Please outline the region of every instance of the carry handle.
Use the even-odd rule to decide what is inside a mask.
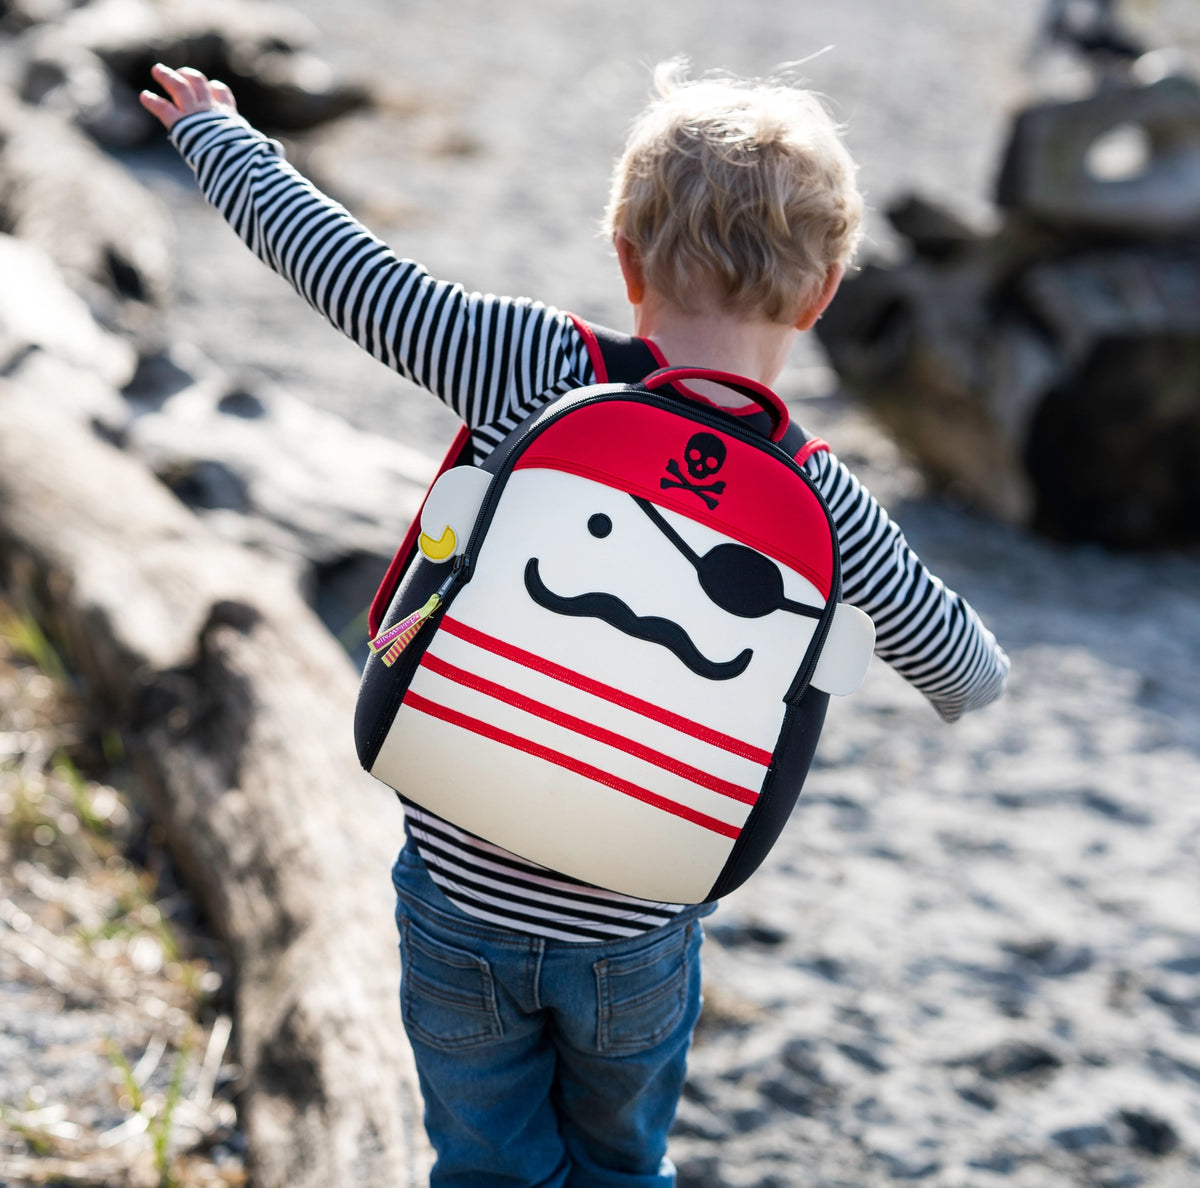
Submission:
[[[682,380],[698,379],[719,383],[740,393],[750,399],[771,416],[774,424],[768,438],[774,442],[779,442],[788,428],[789,417],[787,408],[773,391],[761,383],[735,374],[707,368],[678,366],[659,368],[641,381],[645,387],[651,390]]]

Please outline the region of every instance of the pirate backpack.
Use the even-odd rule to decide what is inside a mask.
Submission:
[[[829,697],[857,688],[873,649],[874,629],[866,614],[840,601],[839,553],[829,511],[803,471],[803,459],[825,444],[788,428],[786,409],[768,389],[741,377],[692,369],[661,369],[637,384],[602,383],[559,397],[520,426],[480,465],[446,467],[425,496],[411,563],[403,546],[373,607],[372,642],[356,709],[356,739],[362,766],[406,798],[532,862],[588,883],[650,900],[686,903],[712,900],[741,884],[763,860],[793,808],[812,757]],[[704,404],[670,386],[694,378],[724,383],[764,408],[770,418],[747,418]]]

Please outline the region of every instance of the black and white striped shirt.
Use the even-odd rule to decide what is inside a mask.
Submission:
[[[194,171],[203,192],[251,249],[334,324],[370,354],[444,400],[470,428],[476,461],[488,454],[528,414],[554,397],[596,380],[587,347],[571,316],[536,302],[468,292],[461,286],[433,279],[419,264],[398,257],[337,204],[321,193],[287,163],[279,146],[238,118],[207,112],[180,119],[171,138]],[[818,451],[807,461],[807,471],[830,508],[841,548],[843,598],[868,612],[877,627],[876,653],[927,696],[948,722],[999,697],[1007,678],[1008,660],[970,606],[926,569],[876,500],[832,454]],[[580,942],[632,936],[665,924],[682,906],[652,903],[586,885],[537,867],[406,802],[407,826],[438,887],[461,909],[481,919],[533,935]]]

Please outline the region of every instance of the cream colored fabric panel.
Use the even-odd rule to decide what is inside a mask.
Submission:
[[[588,765],[725,824],[740,829],[753,806],[702,785],[615,746],[602,742],[421,669],[411,685],[412,692],[457,712],[478,719],[494,727]],[[505,746],[497,758],[492,778],[509,786],[516,778],[507,764],[514,748]]]
[[[375,775],[446,818],[534,862],[610,889],[653,901],[698,902],[708,893],[728,858],[734,841],[658,810],[585,777],[403,706],[372,770]],[[450,787],[441,777],[445,756],[451,754],[465,778]],[[500,763],[509,771],[508,794],[495,792],[494,773]]]
[[[695,766],[720,778],[757,791],[765,778],[767,765],[744,757],[570,684],[482,649],[443,630],[430,645],[430,653],[469,672],[476,673],[503,686],[563,712],[596,724]]]
[[[811,684],[816,688],[835,695],[846,696],[857,689],[865,675],[873,654],[875,639],[875,627],[869,616],[860,609],[847,603],[840,603],[837,608],[818,663],[811,679]]]

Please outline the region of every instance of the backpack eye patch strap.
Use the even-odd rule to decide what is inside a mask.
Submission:
[[[780,609],[812,618],[821,618],[824,609],[790,600],[784,595],[782,575],[773,561],[747,546],[731,543],[717,545],[703,555],[697,554],[650,501],[638,496],[631,496],[638,505],[670,542],[692,565],[706,594],[720,608],[739,617],[758,618]]]

